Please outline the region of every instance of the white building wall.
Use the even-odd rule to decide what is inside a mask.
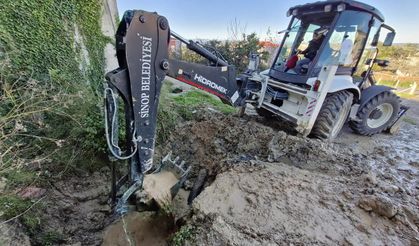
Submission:
[[[118,12],[116,0],[103,0],[102,9],[102,30],[103,34],[109,37],[113,40],[115,40],[114,36],[116,32],[117,28],[117,24],[116,22],[118,18]],[[118,66],[116,57],[115,42],[106,45],[105,50],[105,56],[106,64],[105,71],[107,72],[117,68]]]

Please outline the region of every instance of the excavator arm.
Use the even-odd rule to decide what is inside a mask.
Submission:
[[[126,12],[118,28],[116,35],[116,47],[119,66],[120,67],[106,74],[105,97],[106,135],[109,148],[114,157],[121,160],[129,160],[129,173],[117,181],[115,165],[113,169],[112,188],[112,200],[117,203],[117,211],[122,214],[127,211],[127,201],[134,192],[142,187],[142,183],[145,175],[154,170],[153,165],[153,159],[156,137],[156,125],[159,99],[161,87],[165,77],[169,76],[183,82],[216,95],[224,102],[234,106],[241,106],[244,102],[244,94],[240,92],[236,77],[235,67],[230,65],[225,61],[196,42],[186,40],[170,30],[168,22],[166,18],[157,14],[140,10]],[[210,65],[197,64],[168,58],[168,46],[171,35],[186,44],[188,48],[208,59]],[[125,121],[125,147],[120,149],[118,136],[119,131],[118,122],[118,97],[124,101]],[[127,188],[117,200],[123,186]]]

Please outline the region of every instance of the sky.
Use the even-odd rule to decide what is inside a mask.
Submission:
[[[233,22],[237,22],[248,33],[256,32],[262,39],[267,36],[267,32],[270,28],[273,37],[276,39],[280,38],[277,32],[286,29],[289,20],[286,16],[287,10],[293,6],[310,2],[314,2],[317,0],[193,0],[117,0],[120,17],[125,10],[136,9],[140,9],[152,12],[156,12],[166,17],[172,30],[184,37],[191,39],[226,39],[230,36],[228,31],[228,27]],[[363,2],[374,6],[382,12],[386,19],[385,23],[396,29],[396,33],[395,43],[419,43],[419,0],[362,0]]]

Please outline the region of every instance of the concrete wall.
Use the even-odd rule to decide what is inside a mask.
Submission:
[[[117,23],[116,23],[118,16],[118,12],[116,0],[102,0],[103,4],[102,5],[102,30],[103,34],[113,39],[117,29]],[[105,54],[106,64],[105,71],[107,72],[112,70],[118,67],[118,63],[117,63],[115,47],[113,42],[112,44],[108,44],[105,48]]]

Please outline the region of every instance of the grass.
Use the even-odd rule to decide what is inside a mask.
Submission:
[[[19,187],[28,185],[35,181],[35,180],[37,176],[33,171],[26,171],[22,169],[11,169],[11,170],[4,173],[4,177],[7,179],[7,183],[8,187]]]
[[[37,240],[41,246],[42,245],[48,246],[51,245],[56,245],[60,244],[64,242],[64,237],[61,233],[54,231],[48,231],[39,235],[38,234]]]
[[[403,118],[403,121],[412,125],[417,125],[417,123],[415,119],[411,118],[406,116],[406,117]]]
[[[18,220],[25,226],[27,231],[31,234],[35,234],[38,230],[41,224],[40,217],[38,213],[39,210],[42,205],[38,204],[34,205],[32,209],[27,211],[26,210],[32,206],[33,202],[28,199],[24,199],[14,195],[2,195],[0,198],[0,208],[2,213],[1,217],[5,220],[11,219],[17,216],[20,216],[15,220]]]
[[[190,109],[198,106],[207,105],[213,106],[215,109],[226,114],[233,113],[237,110],[235,108],[223,103],[220,99],[215,98],[211,95],[205,92],[203,92],[196,90],[192,90],[185,93],[180,95],[181,96],[174,97],[174,101],[180,106],[184,106],[188,109],[189,108]]]
[[[36,245],[56,245],[63,242],[64,237],[61,233],[54,231],[49,230],[47,231],[42,231],[41,225],[47,223],[47,222],[41,218],[42,203],[35,204],[30,200],[21,198],[15,195],[2,195],[0,198],[0,204],[1,218],[4,220],[8,220],[19,216],[14,220],[18,220],[25,227],[26,231],[31,237],[34,241]],[[33,206],[30,210],[27,209]]]
[[[394,87],[396,86],[396,81],[390,80],[382,80],[384,81],[380,81],[379,84],[380,85],[391,87],[396,89],[407,89],[412,87],[413,81],[400,81],[400,82],[397,87],[398,88]],[[401,98],[410,99],[414,98],[417,96],[416,94],[412,95],[407,92],[399,92],[395,91],[397,95],[401,97]]]
[[[413,81],[400,81],[397,87],[398,88],[402,89],[406,89],[411,87],[413,83]],[[395,87],[397,82],[392,80],[384,80],[379,82],[379,85],[383,85],[391,87]]]
[[[412,95],[408,93],[402,92],[396,92],[397,95],[402,98],[407,99],[413,99],[418,97],[417,94]]]
[[[6,220],[10,219],[18,215],[23,212],[27,209],[33,204],[30,200],[20,198],[16,196],[12,195],[2,195],[4,196],[0,196],[0,206],[2,213],[2,217],[5,221]]]

